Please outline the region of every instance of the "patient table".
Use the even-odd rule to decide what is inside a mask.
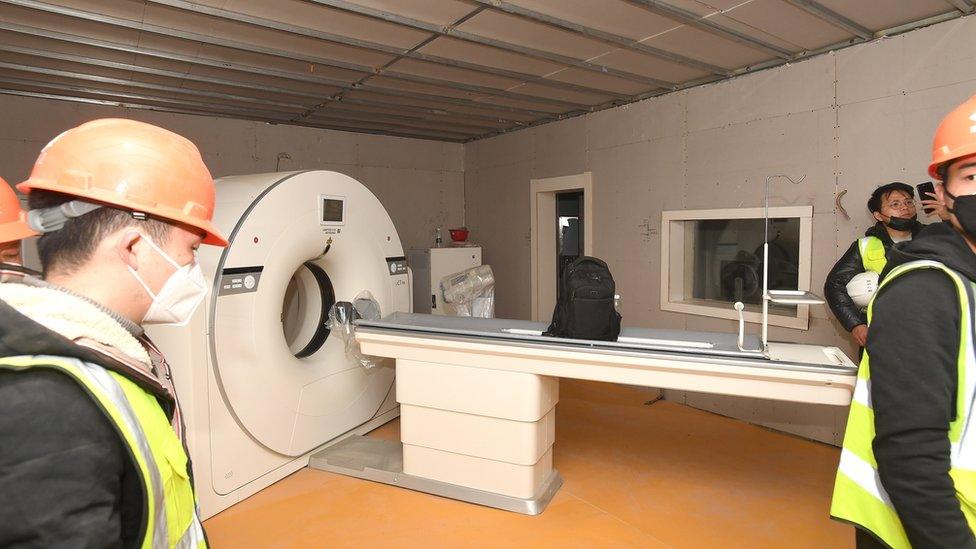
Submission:
[[[857,366],[836,347],[769,342],[768,352],[740,350],[734,334],[625,328],[616,342],[563,339],[540,336],[546,325],[536,322],[397,313],[378,321],[360,322],[356,336],[364,354],[396,359],[396,392],[401,414],[401,442],[353,437],[311,456],[312,467],[526,514],[540,514],[563,482],[552,464],[559,377],[774,400],[848,406],[856,379]],[[743,348],[759,349],[759,338],[747,337]]]

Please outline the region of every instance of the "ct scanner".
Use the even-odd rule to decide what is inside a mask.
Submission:
[[[203,517],[207,518],[306,465],[311,452],[350,435],[364,433],[398,416],[392,360],[368,370],[346,355],[342,340],[330,336],[326,323],[328,310],[335,301],[351,301],[364,290],[371,292],[383,314],[410,310],[410,285],[402,245],[390,217],[377,198],[355,179],[326,170],[227,177],[218,180],[214,222],[230,241],[228,248],[201,247],[198,259],[213,288],[187,327],[152,326],[148,333],[168,358],[183,414],[197,492]]]

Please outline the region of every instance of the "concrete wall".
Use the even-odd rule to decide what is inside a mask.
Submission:
[[[737,327],[732,321],[660,311],[660,225],[662,210],[760,206],[765,175],[781,173],[807,177],[801,185],[775,184],[771,205],[814,205],[812,288],[818,292],[831,265],[873,221],[864,207],[868,195],[875,186],[897,179],[912,184],[925,181],[932,134],[943,114],[976,91],[976,17],[968,17],[771,70],[469,144],[465,148],[466,218],[474,240],[484,245],[485,261],[495,268],[498,317],[530,318],[530,243],[529,180],[591,171],[594,190],[594,254],[609,262],[622,295],[624,325],[733,332]],[[673,392],[667,397],[828,442],[840,442],[847,410]],[[825,306],[812,307],[809,331],[771,327],[771,339],[838,345],[853,355],[854,345]],[[834,196],[848,190],[843,203],[853,219],[845,220],[834,209]]]
[[[133,118],[165,127],[185,136],[197,144],[214,177],[230,175],[306,169],[327,169],[353,176],[375,193],[391,215],[405,248],[433,245],[435,226],[456,226],[463,223],[463,147],[459,144],[306,128],[218,118],[174,114],[4,95],[0,94],[0,175],[11,184],[24,180],[42,147],[60,132],[91,119],[107,117]]]

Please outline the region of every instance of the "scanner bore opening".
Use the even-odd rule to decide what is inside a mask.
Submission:
[[[316,263],[310,261],[302,264],[288,283],[283,302],[281,320],[286,342],[296,358],[306,358],[317,352],[326,342],[330,334],[328,326],[328,314],[335,302],[335,293],[330,279],[324,269]]]

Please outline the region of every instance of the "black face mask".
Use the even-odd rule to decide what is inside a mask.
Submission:
[[[952,209],[947,207],[947,211],[954,214],[962,228],[968,235],[976,237],[976,195],[970,195],[957,197],[949,192],[943,184],[944,193],[954,200],[954,204]]]
[[[914,215],[909,218],[904,218],[895,216],[891,216],[885,224],[892,229],[898,231],[907,231],[912,229],[917,219],[917,215]]]

